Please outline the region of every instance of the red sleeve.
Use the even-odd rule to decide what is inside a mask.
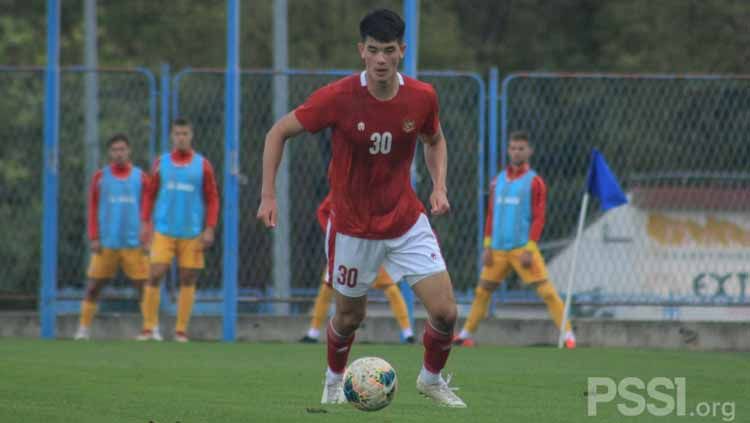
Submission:
[[[87,222],[89,240],[94,240],[99,239],[98,212],[99,198],[100,191],[99,187],[102,176],[102,171],[98,170],[94,175],[90,184],[88,197],[89,201],[88,208],[88,218]]]
[[[335,91],[333,85],[328,85],[317,90],[301,105],[296,108],[294,112],[295,116],[307,132],[315,133],[325,128],[333,126],[335,122],[336,111],[335,102]]]
[[[532,221],[529,236],[530,240],[537,242],[540,240],[545,222],[545,215],[547,191],[546,185],[541,177],[537,175],[534,178],[532,182]]]
[[[216,227],[218,222],[219,206],[219,197],[215,175],[212,165],[208,160],[204,159],[203,162],[203,187],[204,201],[206,209],[206,227]]]
[[[485,227],[485,247],[486,245],[486,240],[492,237],[493,222],[494,202],[495,204],[494,193],[497,179],[495,178],[491,183],[489,188],[488,199],[487,211]]]
[[[151,220],[156,197],[159,190],[160,180],[159,173],[160,159],[156,159],[153,164],[150,177],[146,175],[146,180],[147,182],[142,189],[141,216],[141,221],[146,222],[150,222]]]
[[[432,136],[436,134],[439,128],[440,123],[439,120],[439,104],[436,91],[430,85],[430,89],[428,95],[429,110],[422,128],[420,129],[420,133],[428,136]]]
[[[317,218],[320,226],[324,233],[326,231],[330,215],[332,203],[331,196],[330,192],[327,196],[319,206],[317,210]]]

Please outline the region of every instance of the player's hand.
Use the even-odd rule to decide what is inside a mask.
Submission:
[[[434,190],[430,196],[431,213],[434,215],[442,215],[446,213],[450,210],[450,204],[447,197],[447,193],[443,190]]]
[[[532,265],[532,260],[533,258],[532,253],[530,250],[526,250],[521,254],[520,259],[521,266],[527,269],[531,267]]]
[[[212,227],[206,227],[202,234],[200,239],[203,250],[210,248],[213,244],[215,239],[215,229]]]
[[[485,248],[483,253],[482,258],[483,265],[487,266],[491,266],[493,263],[493,258],[492,253],[490,248]]]
[[[274,228],[276,226],[277,214],[277,204],[275,196],[266,195],[268,196],[262,196],[260,205],[256,217],[264,223],[266,227],[270,228]]]
[[[101,251],[101,244],[99,240],[95,239],[90,241],[90,249],[93,254],[99,254]]]

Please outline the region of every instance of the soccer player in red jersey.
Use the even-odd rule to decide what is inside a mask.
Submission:
[[[449,355],[457,311],[450,278],[436,238],[422,204],[411,187],[410,168],[418,137],[424,144],[425,161],[433,183],[430,201],[432,215],[443,215],[450,210],[446,189],[447,147],[440,125],[436,92],[431,85],[401,75],[397,69],[406,47],[403,41],[405,25],[399,14],[383,9],[368,13],[360,23],[359,52],[365,67],[364,72],[341,79],[314,92],[305,103],[278,121],[267,133],[263,158],[262,199],[256,216],[271,228],[276,225],[277,209],[275,194],[275,179],[285,140],[305,131],[312,133],[331,127],[332,156],[329,172],[333,209],[327,237],[328,273],[336,292],[336,312],[327,327],[327,367],[322,403],[344,402],[343,376],[355,332],[365,315],[366,293],[382,265],[394,280],[406,278],[425,307],[429,316],[423,338],[425,350],[423,364],[416,383],[419,392],[446,407],[467,407],[440,375]]]

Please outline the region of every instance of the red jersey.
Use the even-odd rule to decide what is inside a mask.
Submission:
[[[326,128],[332,128],[332,157],[328,172],[333,207],[332,222],[334,231],[356,237],[370,239],[390,239],[399,237],[410,229],[425,210],[412,188],[410,178],[410,168],[418,135],[432,136],[439,130],[439,110],[436,92],[431,85],[398,74],[399,88],[395,97],[386,101],[378,100],[368,92],[365,71],[334,82],[314,92],[295,112],[296,118],[308,132],[314,133]]]
[[[545,222],[545,215],[547,191],[546,185],[540,176],[536,175],[532,180],[531,195],[532,219],[529,232],[529,240],[536,242],[540,240]],[[530,168],[527,163],[517,167],[510,165],[507,167],[507,171],[501,173],[493,179],[490,185],[489,192],[494,193],[498,177],[506,175],[509,181],[517,179],[526,174]],[[492,235],[493,223],[493,215],[494,201],[489,201],[488,204],[485,228],[485,247],[486,247]]]
[[[326,232],[328,223],[330,217],[332,205],[331,194],[329,193],[321,203],[317,210],[317,218],[320,226],[324,233]]]

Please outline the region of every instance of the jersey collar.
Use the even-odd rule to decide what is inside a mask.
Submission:
[[[367,85],[366,71],[362,71],[360,74],[360,83],[362,87],[366,87]],[[399,85],[402,86],[404,85],[404,79],[402,75],[398,72],[397,71],[398,82],[399,80]]]

